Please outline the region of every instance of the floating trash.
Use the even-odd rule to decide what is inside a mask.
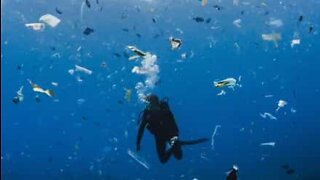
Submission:
[[[172,50],[176,49],[180,47],[182,43],[182,40],[177,38],[170,37],[169,39],[171,46]]]
[[[75,67],[74,71],[78,72],[82,72],[86,74],[91,75],[92,74],[92,70],[90,70],[84,67],[77,65],[75,65]]]
[[[86,27],[86,28],[83,32],[84,35],[89,35],[94,32],[94,29],[90,28],[91,27]]]
[[[201,5],[204,6],[207,4],[207,0],[201,0]]]
[[[227,78],[223,80],[221,80],[216,82],[216,81],[213,83],[215,87],[220,88],[224,87],[228,87],[234,89],[235,85],[236,86],[242,87],[241,86],[240,84],[237,84],[237,80],[234,78]],[[239,78],[239,83],[241,79],[241,75]]]
[[[19,90],[15,93],[17,93],[17,97],[16,95],[12,100],[12,102],[16,104],[23,101],[24,100],[24,96],[22,92],[23,88],[23,86],[21,86]]]
[[[278,106],[276,110],[277,111],[281,108],[282,108],[287,105],[287,102],[284,100],[279,100],[278,102]]]
[[[264,112],[262,115],[260,112],[260,116],[263,118],[267,118],[267,117],[272,120],[277,120],[277,118],[271,114],[267,112]]]
[[[299,45],[300,43],[300,39],[293,39],[291,42],[291,45],[292,49],[295,45]]]
[[[278,28],[284,25],[283,24],[283,23],[281,19],[269,18],[271,19],[267,22],[266,23],[267,25],[273,27]]]
[[[26,27],[35,31],[43,31],[45,28],[45,24],[43,23],[29,23],[25,24]]]
[[[233,23],[236,27],[241,28],[241,24],[242,20],[241,19],[237,19],[233,21]]]
[[[260,146],[270,146],[274,147],[276,143],[274,142],[266,142],[264,143],[260,143]]]
[[[56,82],[51,82],[51,85],[57,87],[58,85],[58,83]]]
[[[226,94],[227,93],[223,90],[222,90],[216,95],[221,96]]]
[[[222,125],[216,125],[214,130],[212,134],[211,145],[212,150],[216,149],[215,148],[215,143],[214,145],[215,140],[214,142],[215,139],[214,139],[216,135],[218,128],[222,127],[220,126]]]
[[[130,102],[131,100],[132,90],[130,89],[124,88],[125,93],[124,98],[127,102]]]
[[[33,83],[29,78],[28,81],[32,87],[33,91],[45,94],[50,97],[53,97],[54,96],[54,92],[51,90],[47,89],[45,90],[43,89],[38,85],[34,83]]]
[[[141,57],[145,57],[146,55],[147,54],[134,46],[127,46],[128,49],[136,54],[136,55],[129,57],[129,60],[134,60]]]
[[[204,18],[202,17],[198,17],[200,16],[196,17],[193,17],[193,20],[199,23],[202,22],[204,22]]]
[[[41,16],[39,19],[40,22],[44,22],[45,23],[53,28],[57,26],[61,21],[60,19],[50,14],[46,14],[46,15]]]
[[[150,165],[143,159],[140,157],[135,153],[129,149],[127,152],[129,156],[135,160],[137,162],[148,170],[150,169]]]
[[[279,33],[272,33],[270,34],[263,34],[262,33],[261,38],[266,41],[270,41],[274,42],[275,46],[278,47],[277,41],[281,40],[281,34]]]

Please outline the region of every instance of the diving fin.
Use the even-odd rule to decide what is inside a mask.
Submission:
[[[209,141],[209,139],[207,138],[201,138],[199,139],[187,141],[179,140],[180,144],[183,145],[191,145],[203,143],[207,141]]]

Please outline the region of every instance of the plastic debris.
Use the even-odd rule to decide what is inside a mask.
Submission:
[[[45,24],[43,23],[29,23],[25,24],[26,27],[35,31],[43,31],[45,28]]]
[[[214,83],[213,83],[215,87],[220,88],[224,87],[228,87],[233,89],[237,86],[241,87],[241,85],[239,84],[237,84],[237,80],[234,78],[227,78],[216,82],[215,80]],[[239,79],[239,83],[241,79],[241,76],[237,79]]]
[[[241,24],[242,20],[241,19],[237,19],[233,21],[233,23],[236,27],[241,28]]]
[[[47,89],[45,90],[43,89],[38,85],[34,83],[29,79],[28,80],[28,81],[32,87],[33,91],[45,94],[50,97],[53,97],[54,95],[54,91]]]
[[[44,22],[45,23],[53,28],[57,26],[61,21],[60,19],[50,14],[46,14],[46,15],[41,16],[39,19],[40,22]]]
[[[207,4],[207,0],[201,0],[201,5],[204,6]]]
[[[135,153],[129,149],[127,152],[129,156],[135,160],[137,162],[148,170],[150,169],[150,167],[148,163],[143,159],[140,157]]]
[[[124,98],[127,102],[130,102],[131,100],[132,90],[130,89],[124,88],[125,93]]]
[[[172,50],[176,49],[180,47],[182,43],[182,40],[177,38],[170,37],[169,39],[171,46]]]
[[[274,96],[270,94],[263,96],[266,98],[272,98]]]
[[[284,100],[279,100],[278,102],[278,106],[276,110],[277,111],[281,108],[282,108],[287,105],[287,102]]]
[[[56,7],[55,10],[57,14],[62,14],[62,11]]]
[[[91,27],[86,27],[86,29],[82,32],[84,33],[82,34],[89,35],[94,32],[94,29],[90,28]]]
[[[284,25],[283,24],[283,23],[281,19],[277,19],[271,18],[270,19],[267,23],[266,21],[266,24],[272,27],[278,28]]]
[[[51,86],[52,85],[56,87],[58,86],[58,83],[56,82],[51,82]]]
[[[217,132],[218,128],[222,127],[220,126],[222,125],[216,125],[213,134],[212,132],[211,146],[212,150],[216,149],[215,148],[214,142],[214,138]]]
[[[260,116],[263,118],[267,118],[267,117],[272,120],[277,120],[277,118],[271,114],[267,112],[264,112],[262,115],[260,112]]]
[[[223,90],[222,90],[216,95],[221,96],[226,94],[227,93]]]
[[[200,16],[196,17],[193,17],[193,20],[199,23],[202,22],[204,22],[204,18],[202,17],[198,17]]]
[[[147,54],[134,46],[127,46],[128,49],[136,54],[136,55],[129,57],[129,60],[134,60],[141,57],[145,57],[146,55]]]
[[[88,8],[91,8],[91,4],[89,0],[85,0],[85,3]]]
[[[240,1],[241,0],[233,0],[233,5],[238,6]]]
[[[260,146],[270,146],[274,147],[276,143],[274,142],[266,142],[264,143],[260,143]]]
[[[12,102],[16,104],[23,101],[24,100],[24,96],[22,92],[23,88],[23,86],[21,86],[19,90],[15,93],[17,93],[17,97],[16,95],[12,100]]]
[[[292,49],[295,45],[299,45],[300,43],[300,39],[293,39],[291,42],[291,45]]]
[[[293,113],[293,114],[297,112],[297,110],[293,108],[290,109],[291,113]]]
[[[262,39],[266,41],[270,41],[274,42],[275,46],[278,47],[277,41],[281,40],[281,34],[279,33],[272,33],[270,34],[263,34],[261,35]]]
[[[86,74],[91,75],[92,74],[92,70],[90,70],[84,67],[77,65],[75,65],[75,67],[74,71],[78,72],[82,72]]]

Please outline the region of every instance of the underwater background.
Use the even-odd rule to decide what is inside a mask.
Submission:
[[[320,12],[320,0],[295,0],[287,1],[269,0],[208,0],[207,3],[195,0],[53,0],[1,0],[1,178],[6,179],[157,179],[225,179],[227,171],[234,165],[239,166],[239,179],[288,180],[293,179],[320,180],[320,72],[320,39],[319,34]],[[183,159],[179,161],[172,157],[167,164],[161,164],[158,159],[152,134],[145,130],[140,153],[135,153],[138,115],[145,107],[138,94],[156,93],[162,98],[167,97],[179,127],[181,139],[210,138],[206,143],[183,147]],[[140,66],[144,59],[127,60],[134,54],[128,49],[129,44],[153,55],[158,71],[151,71],[146,74],[132,73],[134,66]],[[25,24],[39,22],[39,17],[49,13],[62,21],[55,27],[47,26],[40,30],[29,29]],[[227,78],[233,78],[238,82],[233,86],[217,88],[213,83]],[[45,90],[50,88],[54,93],[54,97],[34,90],[28,79]],[[182,39],[181,48],[171,49],[169,37]],[[130,156],[130,151],[148,164],[147,168]],[[84,67],[91,72],[78,70],[75,65]],[[139,91],[138,83],[143,83],[143,89]],[[291,43],[297,39],[300,43]]]

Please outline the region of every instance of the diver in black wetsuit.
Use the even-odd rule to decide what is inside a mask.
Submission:
[[[156,143],[156,147],[159,159],[161,163],[166,163],[173,153],[175,158],[179,160],[182,159],[182,152],[181,145],[188,145],[200,143],[204,142],[208,140],[207,138],[200,139],[192,141],[181,141],[179,138],[179,130],[175,121],[174,116],[169,108],[168,101],[164,99],[160,101],[157,96],[152,94],[146,97],[146,101],[149,103],[142,113],[140,117],[140,125],[137,136],[136,147],[137,151],[140,151],[140,145],[144,130],[146,127],[150,132],[150,133],[154,135]],[[169,143],[170,148],[167,151],[167,143]]]

